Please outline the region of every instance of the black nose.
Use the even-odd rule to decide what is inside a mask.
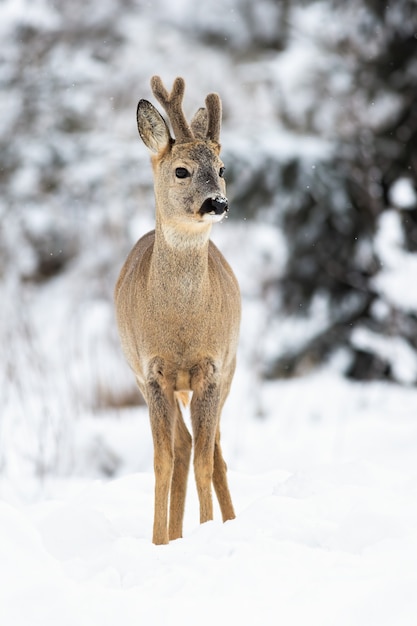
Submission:
[[[220,214],[228,210],[228,201],[226,197],[220,196],[221,197],[216,197],[211,199],[212,206],[216,214]]]
[[[220,215],[227,211],[228,211],[228,201],[226,197],[222,196],[218,196],[211,198],[207,198],[203,203],[200,209],[200,214],[204,214],[206,213]]]

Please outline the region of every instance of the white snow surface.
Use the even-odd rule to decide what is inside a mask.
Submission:
[[[292,625],[413,626],[417,612],[417,460],[416,391],[391,385],[350,383],[327,370],[308,377],[265,385],[258,399],[259,416],[255,419],[245,397],[247,381],[240,371],[223,423],[223,441],[237,517],[223,525],[216,509],[214,522],[198,525],[198,503],[192,476],[187,501],[184,537],[165,546],[152,545],[153,487],[151,441],[145,409],[131,411],[117,421],[95,420],[104,443],[114,449],[135,450],[143,470],[133,472],[134,462],[112,481],[48,478],[41,484],[22,479],[3,480],[0,507],[0,606],[2,624],[16,626],[100,624],[104,626],[171,623]],[[91,426],[81,420],[79,430],[85,434]]]

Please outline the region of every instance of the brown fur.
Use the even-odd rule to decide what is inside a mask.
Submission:
[[[122,269],[115,290],[116,313],[121,341],[126,357],[135,374],[140,389],[148,405],[154,445],[155,499],[153,542],[159,545],[181,536],[188,472],[191,454],[192,441],[179,408],[189,402],[194,443],[194,467],[200,506],[200,522],[213,519],[211,484],[215,488],[224,521],[235,517],[226,477],[226,467],[220,447],[220,414],[229,391],[234,371],[240,319],[240,297],[238,285],[230,266],[209,238],[212,222],[218,218],[203,215],[200,209],[207,198],[224,197],[226,184],[219,173],[222,165],[219,155],[220,106],[218,96],[206,99],[207,113],[198,112],[190,126],[185,129],[180,109],[184,88],[182,79],[175,80],[173,93],[169,96],[158,77],[151,80],[155,96],[161,101],[175,102],[175,107],[168,108],[172,127],[179,129],[180,141],[172,139],[165,121],[149,102],[141,101],[138,106],[138,124],[140,135],[153,154],[156,212],[156,228],[137,242]],[[185,178],[177,178],[176,168],[186,168],[190,175]]]

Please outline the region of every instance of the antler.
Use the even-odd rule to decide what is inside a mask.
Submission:
[[[170,95],[164,86],[159,76],[153,76],[151,80],[151,87],[154,95],[166,112],[171,123],[177,143],[184,143],[194,140],[193,134],[182,110],[182,103],[185,87],[184,78],[176,77]]]
[[[168,93],[159,76],[153,76],[151,80],[151,87],[154,95],[166,112],[171,123],[177,143],[185,143],[194,140],[194,135],[202,137],[203,119],[201,123],[195,124],[196,129],[192,129],[186,120],[182,107],[182,103],[185,87],[184,78],[178,77],[174,81],[171,93]],[[220,97],[215,93],[211,93],[206,98],[207,118],[208,116],[206,137],[207,139],[219,143],[222,110]]]
[[[215,93],[208,94],[205,100],[208,114],[207,139],[215,142],[219,142],[221,122],[222,110],[220,97]]]

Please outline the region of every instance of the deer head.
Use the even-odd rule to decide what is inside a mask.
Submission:
[[[220,150],[219,138],[221,121],[221,102],[219,96],[213,93],[206,97],[206,107],[198,110],[190,124],[186,120],[182,107],[185,83],[181,77],[175,79],[171,93],[166,90],[158,76],[154,76],[151,81],[153,94],[166,112],[173,131],[173,138],[166,122],[155,107],[147,100],[139,100],[137,111],[137,120],[139,133],[143,141],[152,154],[157,218],[164,226],[179,230],[194,231],[208,230],[207,226],[215,222],[221,221],[228,211],[228,202],[225,194],[224,165],[219,156]]]

